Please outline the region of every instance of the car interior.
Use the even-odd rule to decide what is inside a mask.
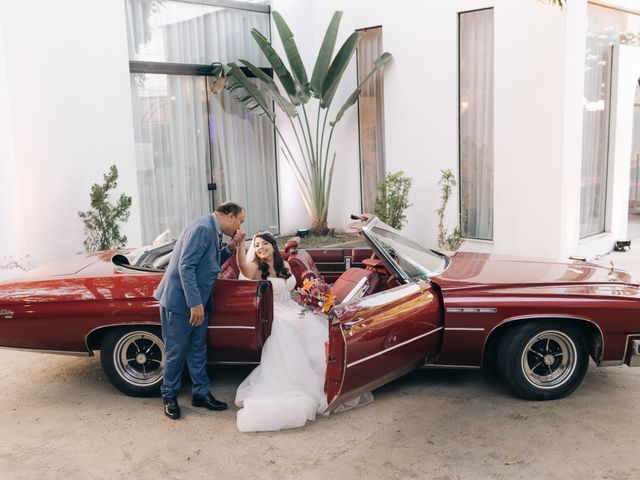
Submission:
[[[379,258],[369,249],[358,249],[354,259],[358,266],[351,266],[351,260],[345,263],[340,271],[328,271],[326,279],[318,267],[311,254],[305,250],[299,250],[300,237],[293,237],[285,243],[282,255],[289,265],[292,273],[296,279],[296,287],[301,287],[305,278],[320,278],[330,283],[332,292],[336,297],[336,305],[341,303],[389,289],[399,285],[398,279],[393,275]],[[124,273],[130,270],[160,273],[165,271],[169,263],[173,249],[175,245],[175,239],[158,245],[148,247],[125,253],[117,253],[111,258],[116,270]],[[223,264],[218,278],[233,280],[238,280],[239,272],[234,254]],[[337,266],[340,262],[326,262]],[[366,254],[368,258],[356,258]]]

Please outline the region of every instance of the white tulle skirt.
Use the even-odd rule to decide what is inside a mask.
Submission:
[[[324,345],[328,338],[328,320],[326,316],[307,312],[304,316],[300,316],[301,307],[293,301],[289,300],[274,304],[274,317],[271,334],[263,347],[260,365],[254,369],[238,388],[235,403],[240,409],[237,414],[237,425],[240,432],[263,431],[272,431],[300,427],[311,421],[315,420],[316,414],[324,412],[327,406],[324,390],[324,382],[326,365]]]

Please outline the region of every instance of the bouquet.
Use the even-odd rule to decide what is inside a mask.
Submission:
[[[303,282],[303,286],[298,288],[291,293],[291,298],[303,307],[300,315],[304,315],[307,311],[311,311],[315,313],[328,313],[335,303],[336,296],[331,293],[330,286],[322,280],[318,278],[306,279]]]

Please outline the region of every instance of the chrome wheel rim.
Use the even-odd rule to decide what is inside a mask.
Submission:
[[[527,381],[537,388],[546,389],[558,388],[570,379],[576,368],[577,350],[575,344],[567,334],[559,331],[544,331],[531,338],[523,350],[521,360],[522,370]]]
[[[162,380],[165,354],[165,346],[161,339],[153,333],[142,331],[133,331],[121,337],[115,346],[113,356],[115,368],[122,379],[132,385],[139,386],[148,386],[156,384]]]

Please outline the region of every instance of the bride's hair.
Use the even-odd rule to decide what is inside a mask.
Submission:
[[[274,268],[276,272],[276,276],[287,279],[292,275],[289,269],[285,266],[284,261],[279,251],[277,243],[275,239],[271,233],[267,231],[268,232],[260,232],[255,235],[253,241],[257,238],[261,238],[272,245],[274,253]],[[269,272],[269,265],[265,262],[255,255],[254,261],[258,266],[261,272],[262,279],[267,279]]]

